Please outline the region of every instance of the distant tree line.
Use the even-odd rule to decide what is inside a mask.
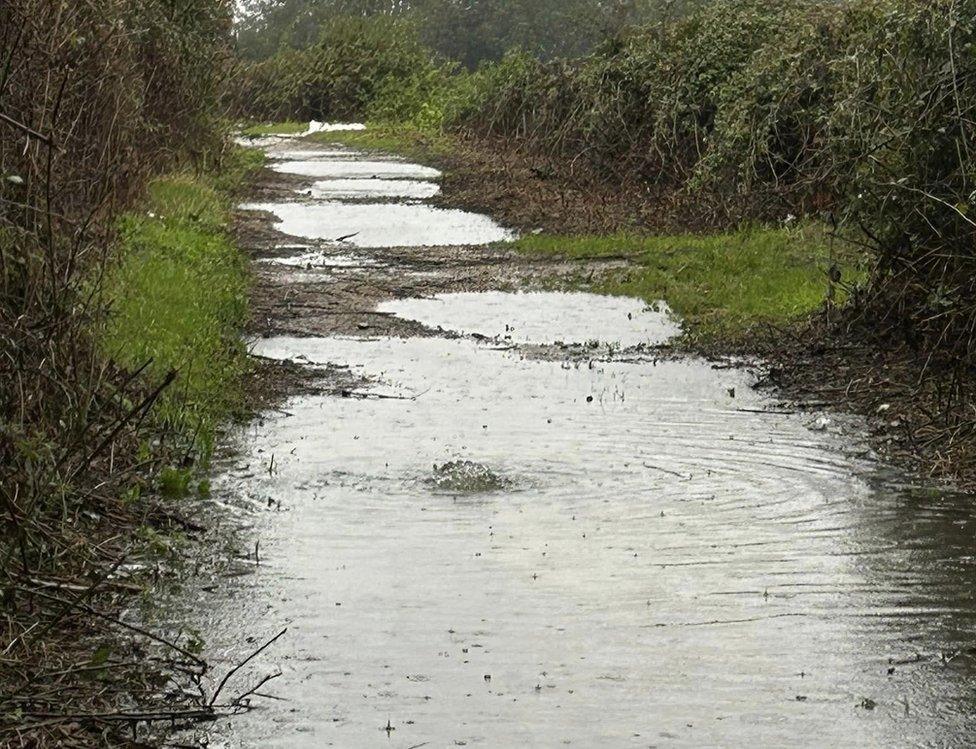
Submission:
[[[481,62],[499,60],[507,51],[517,48],[543,58],[576,57],[589,51],[601,41],[633,23],[674,18],[704,4],[708,0],[253,0],[245,2],[237,28],[238,53],[246,60],[265,59],[285,49],[302,49],[318,42],[321,28],[337,17],[388,15],[415,21],[422,41],[442,55],[474,69]]]

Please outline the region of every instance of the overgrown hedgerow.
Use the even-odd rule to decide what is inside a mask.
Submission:
[[[465,86],[475,94],[446,126],[518,141],[524,149],[592,168],[612,179],[645,182],[683,196],[683,205],[719,228],[750,219],[778,221],[789,215],[808,215],[836,226],[847,239],[863,244],[873,254],[875,271],[851,303],[848,317],[876,338],[904,341],[933,363],[976,365],[976,222],[973,145],[976,134],[976,3],[971,0],[859,0],[842,4],[810,0],[719,0],[685,21],[633,31],[580,62],[543,64],[516,54],[480,72]]]
[[[227,159],[217,95],[227,67],[233,4],[228,0],[10,0],[0,4],[0,290],[0,653],[0,743],[109,745],[110,724],[94,716],[168,701],[164,663],[153,659],[111,625],[133,588],[117,581],[118,570],[138,548],[138,525],[160,523],[161,506],[144,490],[164,466],[194,461],[193,438],[200,420],[157,419],[153,409],[179,391],[187,358],[165,354],[185,350],[186,341],[141,349],[134,344],[147,335],[158,342],[187,331],[167,326],[179,312],[167,306],[182,299],[158,299],[169,318],[135,316],[133,292],[147,305],[167,290],[139,281],[150,266],[163,269],[182,252],[194,257],[191,272],[217,270],[217,263],[232,262],[222,239],[206,239],[187,223],[158,227],[123,221],[120,243],[119,216],[143,200],[147,182],[162,171],[210,169]],[[191,674],[202,665],[176,652],[171,673]],[[221,327],[238,313],[233,305],[221,313]],[[238,281],[230,280],[229,296],[239,298]],[[104,303],[109,296],[117,302],[114,318]],[[187,274],[168,281],[191,281]],[[116,324],[107,340],[101,333]]]

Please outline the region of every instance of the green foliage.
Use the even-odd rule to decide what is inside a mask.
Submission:
[[[168,467],[161,471],[159,479],[160,491],[166,496],[173,498],[185,498],[190,492],[190,485],[192,481],[192,473],[185,469],[179,469]]]
[[[212,164],[204,173],[206,182],[225,202],[224,209],[232,202],[234,198],[245,192],[251,176],[263,167],[267,160],[266,154],[261,150],[236,146],[232,146],[223,151],[218,162]]]
[[[388,76],[379,83],[366,107],[366,118],[372,123],[383,125],[395,125],[422,132],[439,132],[452,115],[458,99],[461,95],[468,77],[463,73],[455,70],[455,66],[433,64],[422,68],[406,78]]]
[[[843,282],[836,290],[835,303],[843,302],[846,289],[864,279],[861,257],[849,252],[838,255],[822,232],[814,229],[750,229],[718,234],[650,237],[621,234],[609,236],[526,236],[513,245],[520,252],[583,258],[627,255],[636,267],[596,281],[596,291],[640,297],[651,303],[663,300],[680,316],[692,338],[710,340],[740,340],[758,323],[786,324],[821,308],[827,296],[828,270],[836,264]]]
[[[236,88],[232,95],[235,108],[240,115],[272,120],[294,119],[305,120],[344,120],[362,117],[378,91],[392,80],[406,81],[432,73],[440,65],[430,50],[421,43],[414,27],[408,22],[383,16],[369,18],[343,17],[331,18],[320,27],[317,43],[302,50],[288,49],[264,61],[244,65],[236,78]]]

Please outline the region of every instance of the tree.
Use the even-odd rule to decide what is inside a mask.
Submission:
[[[284,48],[304,48],[318,41],[319,30],[328,19],[344,15],[349,16],[392,15],[413,17],[423,39],[438,52],[471,68],[486,60],[499,60],[509,49],[518,48],[541,57],[574,57],[585,53],[604,38],[618,34],[629,24],[673,17],[700,5],[708,0],[251,0],[242,8],[237,25],[238,52],[246,59],[263,59]]]

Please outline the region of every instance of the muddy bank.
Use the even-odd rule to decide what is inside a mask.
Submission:
[[[500,244],[437,245],[438,224],[428,224],[432,247],[361,246],[334,238],[330,222],[306,218],[298,236],[281,234],[289,215],[276,205],[309,206],[340,198],[306,194],[327,164],[263,189],[264,211],[246,213],[241,228],[255,259],[254,352],[268,362],[288,362],[325,391],[296,390],[296,382],[275,383],[284,400],[240,434],[237,452],[222,459],[213,481],[214,496],[241,517],[255,540],[248,572],[172,602],[171,625],[200,631],[215,662],[230,667],[287,627],[286,634],[233,678],[239,692],[272,676],[251,698],[252,710],[204,735],[181,738],[233,746],[633,746],[825,743],[873,746],[956,744],[973,734],[976,612],[970,597],[973,507],[969,498],[914,485],[875,459],[860,421],[784,406],[753,388],[762,372],[665,355],[678,328],[663,304],[651,308],[634,300],[554,292],[548,287],[627,262],[580,263],[519,257]],[[388,216],[389,195],[379,195],[370,211]],[[510,228],[479,216],[470,225]]]
[[[427,297],[441,293],[546,288],[571,284],[581,276],[589,278],[626,267],[626,260],[610,259],[580,263],[561,259],[530,258],[488,242],[503,242],[513,230],[455,204],[448,206],[427,186],[441,183],[421,179],[440,172],[412,170],[415,179],[404,185],[400,177],[411,172],[402,162],[392,161],[377,169],[375,157],[364,159],[356,170],[348,168],[354,150],[323,151],[308,145],[306,151],[313,166],[299,169],[313,173],[300,175],[279,172],[286,162],[267,169],[255,188],[255,198],[239,214],[235,233],[238,243],[254,257],[251,332],[258,335],[429,335],[435,331],[382,310],[380,304],[394,299]],[[338,166],[347,173],[359,173],[340,184],[331,178]],[[437,207],[417,204],[418,196],[428,196]],[[297,144],[290,144],[286,156],[293,156]]]

